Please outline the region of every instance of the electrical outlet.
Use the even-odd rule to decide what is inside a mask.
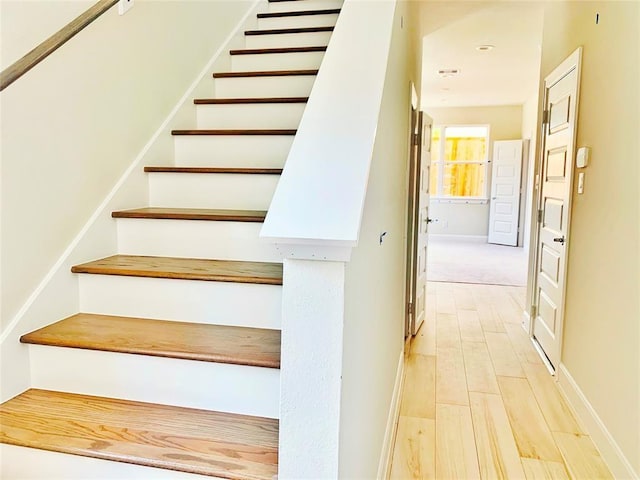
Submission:
[[[133,7],[134,3],[134,0],[119,0],[118,7],[118,11],[119,15],[123,15],[124,14]]]

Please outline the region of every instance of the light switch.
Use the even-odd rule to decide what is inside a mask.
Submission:
[[[584,192],[584,180],[585,174],[584,172],[580,172],[578,175],[578,186],[577,191],[578,189],[578,194],[583,194]]]

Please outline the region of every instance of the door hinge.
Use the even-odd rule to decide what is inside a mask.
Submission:
[[[412,136],[412,144],[417,146],[419,144],[418,137],[419,137],[417,133],[413,133]]]
[[[548,124],[549,122],[549,110],[544,110],[543,113],[542,123],[544,124]]]
[[[540,223],[542,222],[543,218],[543,211],[541,208],[537,213],[537,222]]]
[[[532,319],[536,317],[537,313],[537,306],[535,305],[531,305],[530,310],[530,318]]]
[[[407,310],[408,314],[413,314],[413,303],[409,302],[407,306]]]

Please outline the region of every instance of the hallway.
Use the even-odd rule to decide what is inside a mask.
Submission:
[[[501,478],[520,479],[567,478],[582,479],[613,478],[591,441],[574,418],[551,377],[521,326],[525,289],[521,287],[443,283],[428,283],[428,318],[407,352],[400,416],[391,471],[391,479],[497,479]]]

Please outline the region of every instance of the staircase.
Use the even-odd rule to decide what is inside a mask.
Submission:
[[[119,254],[74,266],[72,272],[79,277],[80,313],[22,336],[21,341],[29,346],[33,388],[0,405],[0,442],[11,445],[182,472],[178,478],[271,479],[277,475],[282,264],[273,245],[259,241],[259,233],[342,3],[334,0],[269,0],[269,12],[257,14],[258,29],[245,32],[246,49],[231,50],[231,71],[214,73],[215,98],[195,99],[197,124],[194,128],[172,130],[176,153],[173,166],[147,166],[150,207],[113,212],[117,225]],[[24,464],[24,478],[44,478],[29,474],[32,465]],[[39,462],[38,450],[32,450],[33,465]]]

